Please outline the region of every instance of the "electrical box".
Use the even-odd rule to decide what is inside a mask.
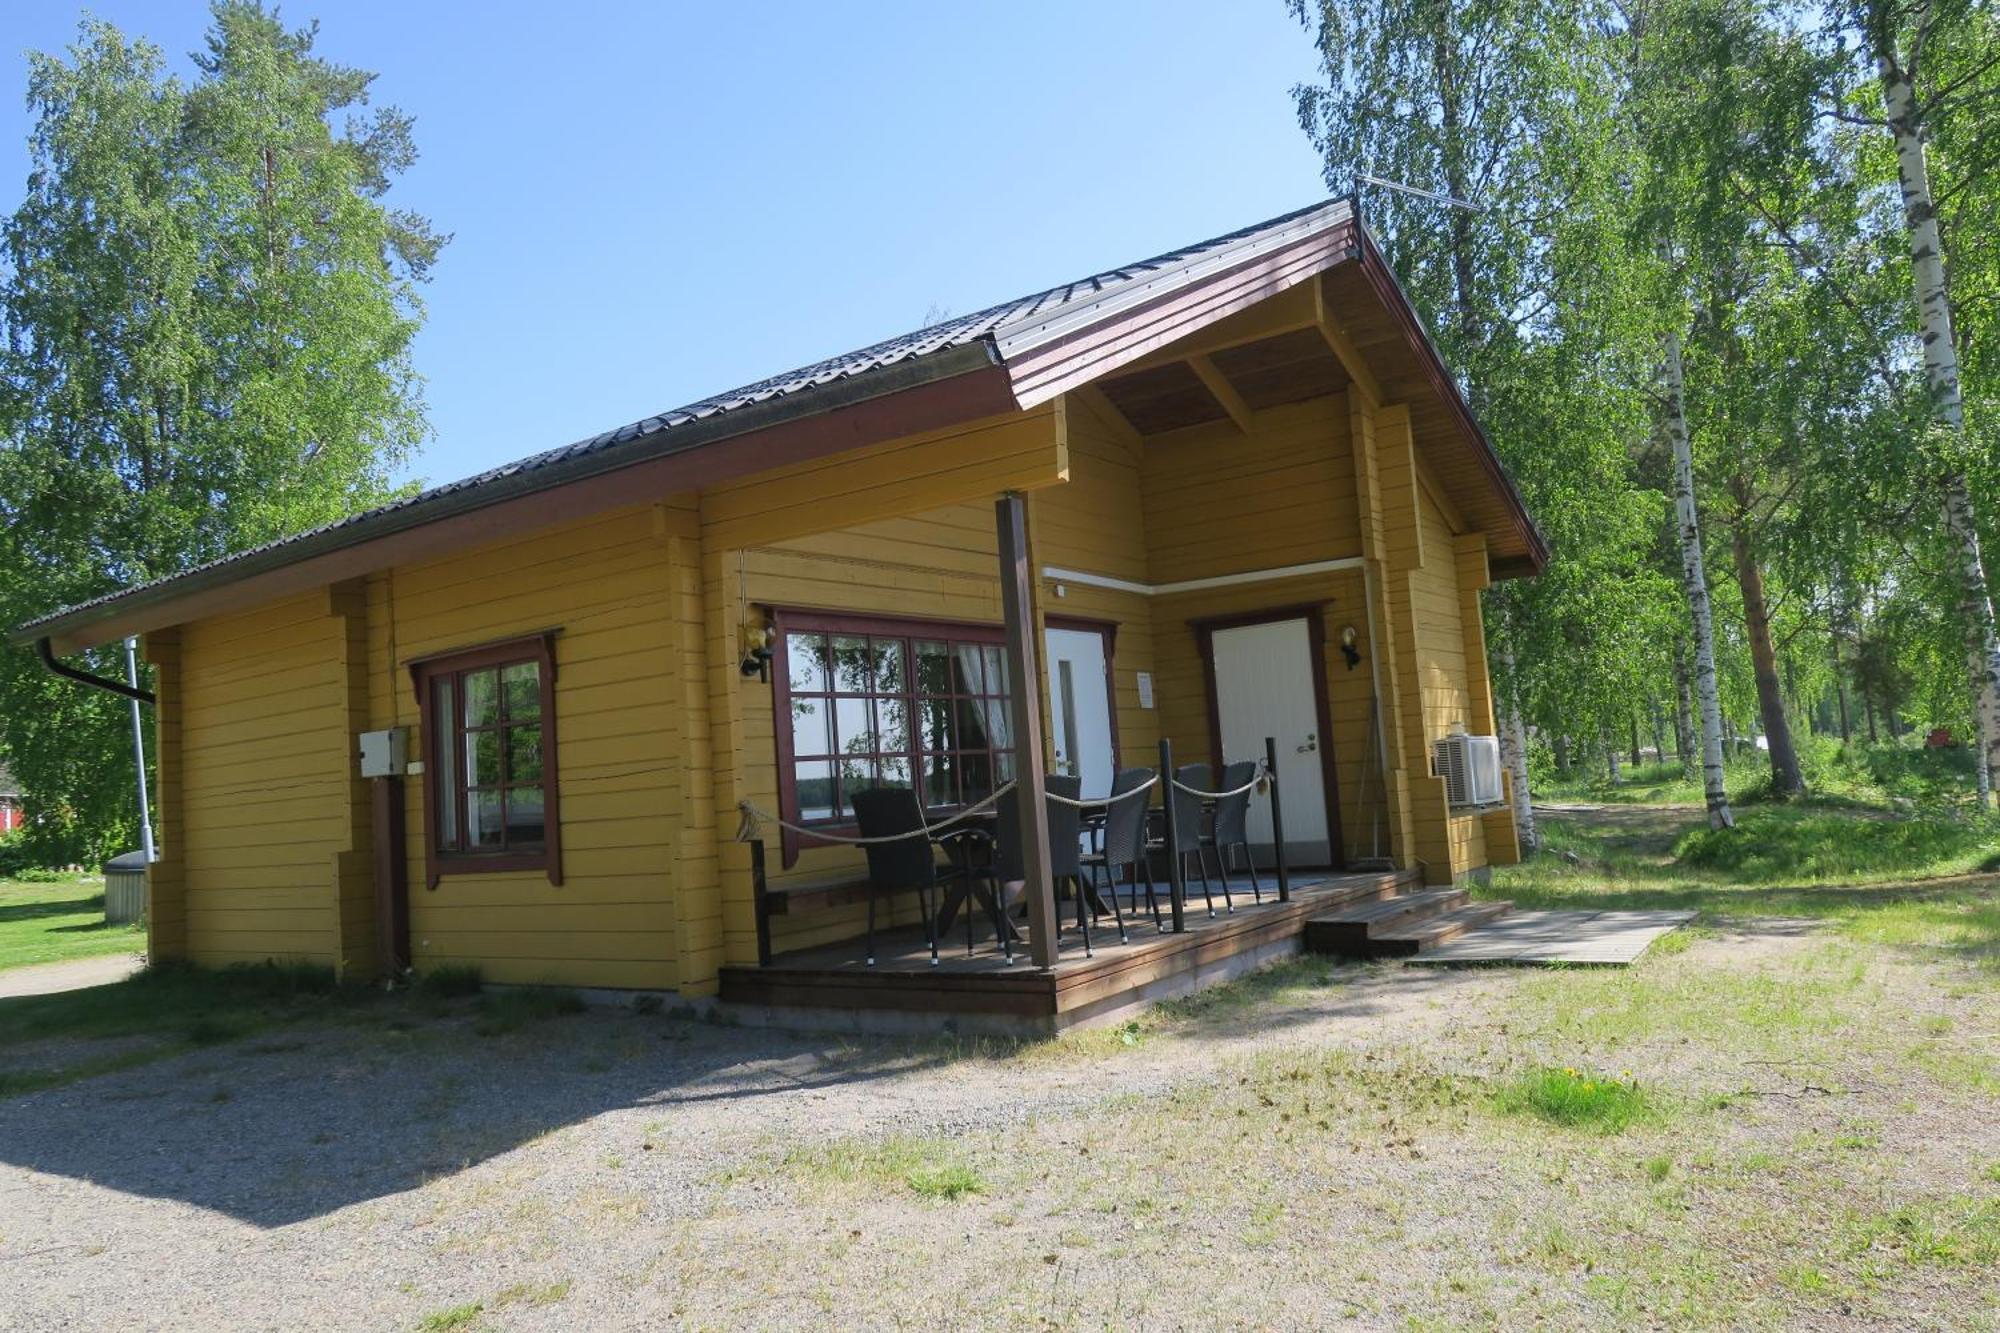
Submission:
[[[402,776],[407,770],[408,727],[359,733],[360,776],[368,778]]]

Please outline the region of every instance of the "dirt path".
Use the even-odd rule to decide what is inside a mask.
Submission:
[[[130,976],[144,966],[144,955],[132,953],[32,965],[0,971],[0,999],[57,993],[114,983]]]

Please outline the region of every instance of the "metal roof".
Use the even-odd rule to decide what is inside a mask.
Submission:
[[[983,343],[993,363],[1004,365],[1008,357],[1061,340],[1073,328],[1200,279],[1204,274],[1354,217],[1350,200],[1334,198],[1242,229],[1063,284],[715,395],[327,524],[256,546],[170,576],[120,589],[25,622],[12,635],[19,642],[79,627],[117,607],[215,585],[298,558],[350,545],[535,489],[675,450],[678,431],[759,405],[798,397],[800,415],[815,410],[814,391],[937,357],[939,374],[965,369],[966,359],[940,355]]]

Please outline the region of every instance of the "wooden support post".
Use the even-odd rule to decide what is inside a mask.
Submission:
[[[385,776],[372,779],[372,827],[377,967],[384,981],[399,981],[411,968],[404,785],[401,777]]]
[[[1047,969],[1057,962],[1057,919],[1050,851],[1041,719],[1039,658],[1031,597],[1032,581],[1027,540],[1024,498],[1017,492],[1008,492],[996,500],[996,520],[1013,732],[1021,854],[1030,919],[1032,963]]]
[[[1275,738],[1266,737],[1266,758],[1269,777],[1271,812],[1278,894],[1280,903],[1291,901],[1291,891],[1288,861],[1283,828],[1282,811],[1282,791],[1277,768],[1277,747]],[[1344,865],[1345,861],[1336,859],[1335,865]]]
[[[1173,781],[1173,760],[1171,740],[1163,737],[1159,743],[1160,770],[1159,783],[1164,807],[1165,843],[1168,854],[1171,916],[1173,933],[1185,933],[1185,894],[1183,863],[1179,853]]]
[[[759,967],[769,967],[772,954],[764,844],[761,839],[753,839],[749,844],[756,936],[757,958]]]

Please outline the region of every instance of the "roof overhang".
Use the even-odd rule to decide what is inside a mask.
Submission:
[[[129,635],[239,610],[402,563],[431,558],[545,526],[692,491],[765,470],[833,455],[875,442],[1016,410],[1008,377],[987,343],[975,342],[772,399],[633,440],[613,452],[585,453],[568,462],[507,476],[420,506],[395,507],[117,594],[23,625],[10,636],[19,645],[47,638],[56,654],[68,654]]]
[[[1490,576],[1495,580],[1534,576],[1545,570],[1550,553],[1545,539],[1387,261],[1366,229],[1356,224],[1357,250],[1354,263],[1331,270],[1326,277],[1329,301],[1347,307],[1342,315],[1351,319],[1351,307],[1365,296],[1393,334],[1363,352],[1389,400],[1407,404],[1418,445],[1433,462],[1453,462],[1465,473],[1476,471],[1483,484],[1458,486],[1457,500],[1467,516],[1489,538]]]
[[[59,655],[207,616],[235,611],[410,561],[432,558],[528,530],[701,489],[781,466],[821,458],[889,439],[1031,407],[1107,374],[1322,274],[1345,299],[1365,302],[1380,328],[1371,359],[1385,389],[1412,405],[1413,427],[1426,447],[1445,449],[1476,467],[1488,483],[1477,505],[1460,505],[1492,540],[1494,578],[1540,572],[1548,549],[1400,287],[1348,201],[1337,200],[1173,257],[1132,266],[1083,296],[1029,298],[939,348],[810,378],[703,415],[656,418],[603,438],[611,444],[564,451],[416,498],[32,621],[13,631],[14,643],[46,641]]]

